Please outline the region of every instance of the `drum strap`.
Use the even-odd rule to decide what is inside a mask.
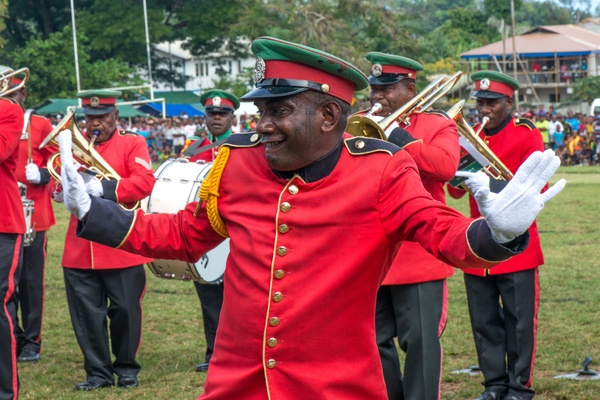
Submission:
[[[206,179],[202,182],[199,194],[200,199],[193,215],[196,217],[201,208],[202,202],[206,202],[207,215],[211,225],[218,234],[226,238],[229,237],[226,226],[224,222],[218,213],[217,200],[220,196],[219,189],[221,178],[224,168],[227,163],[230,153],[229,147],[223,146],[219,151],[217,157],[214,162],[211,170]]]

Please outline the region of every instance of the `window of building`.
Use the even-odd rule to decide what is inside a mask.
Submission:
[[[200,74],[200,65],[201,64],[197,63],[195,65],[196,76],[199,76]]]

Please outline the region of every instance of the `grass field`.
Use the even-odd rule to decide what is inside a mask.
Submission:
[[[143,340],[137,359],[141,364],[140,387],[128,390],[112,388],[86,393],[74,392],[73,385],[84,381],[83,358],[75,339],[69,317],[60,262],[69,215],[62,205],[55,205],[57,225],[50,230],[46,276],[46,302],[41,360],[34,364],[18,364],[21,386],[20,399],[196,399],[201,393],[206,373],[195,372],[195,365],[203,360],[205,345],[199,300],[191,283],[159,279],[148,274],[144,311]],[[553,180],[564,177],[568,182],[566,189],[543,210],[538,220],[546,262],[540,270],[541,293],[536,360],[533,384],[539,400],[600,400],[600,381],[572,381],[552,379],[554,375],[573,372],[581,367],[582,360],[588,355],[595,359],[590,368],[600,370],[600,278],[595,270],[599,266],[600,220],[600,167],[562,167]],[[450,373],[455,370],[478,364],[468,316],[462,272],[458,271],[449,281],[449,321],[443,337],[444,357],[442,399],[473,399],[482,392],[482,377]],[[449,205],[467,213],[467,200],[449,200]]]

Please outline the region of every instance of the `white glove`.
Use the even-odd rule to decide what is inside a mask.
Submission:
[[[39,169],[37,165],[33,163],[28,163],[25,167],[25,172],[26,178],[30,183],[35,184],[39,184],[41,180],[41,175]]]
[[[83,178],[77,171],[74,166],[72,154],[72,135],[69,129],[62,131],[59,135],[59,144],[61,156],[61,174],[64,197],[64,201],[66,208],[80,220],[86,216],[91,207],[91,200],[86,191],[86,187]]]
[[[476,173],[464,171],[457,171],[454,176],[466,177],[467,179],[463,182],[468,188],[472,193],[476,193],[480,188],[485,187],[490,188],[490,178],[488,175],[481,171],[476,172]]]
[[[59,184],[56,189],[52,194],[52,199],[57,202],[60,203],[64,203],[64,194],[62,184]]]
[[[87,193],[93,196],[99,197],[103,197],[103,187],[100,180],[85,172],[80,172],[80,176],[81,175],[85,184],[86,189]]]
[[[564,188],[566,182],[563,178],[542,194],[540,192],[560,165],[560,160],[552,150],[548,149],[543,153],[534,151],[520,167],[513,178],[501,192],[497,194],[489,192],[489,178],[486,185],[478,173],[460,172],[460,176],[468,177],[466,185],[477,189],[474,193],[474,197],[477,202],[480,212],[485,219],[491,231],[492,237],[499,243],[508,243],[526,231],[534,221],[546,202],[550,200]]]

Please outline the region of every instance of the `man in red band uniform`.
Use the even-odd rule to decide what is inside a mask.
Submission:
[[[23,123],[23,111],[17,102],[4,96],[0,92],[0,203],[2,207],[0,214],[0,360],[0,400],[11,400],[17,398],[19,386],[17,371],[17,343],[14,333],[17,322],[16,298],[14,292],[18,284],[21,264],[22,238],[26,230],[23,206],[15,174],[18,155],[18,149]],[[8,71],[13,71],[6,67],[0,67],[0,77],[5,77]]]
[[[483,373],[485,390],[478,400],[527,400],[533,398],[535,392],[530,388],[535,355],[539,293],[538,267],[544,263],[537,226],[534,221],[529,229],[530,243],[526,251],[489,270],[477,269],[465,270],[464,276],[473,333],[480,366]],[[481,71],[470,75],[476,86],[477,109],[480,117],[488,117],[489,121],[480,134],[492,151],[513,174],[531,153],[544,150],[541,133],[529,119],[513,118],[510,111],[513,105],[513,91],[519,88],[519,84],[506,75],[490,71]],[[476,200],[470,195],[470,208],[472,217],[480,216]],[[466,193],[448,186],[449,193],[457,199]]]
[[[203,93],[200,100],[205,108],[206,124],[209,134],[197,148],[203,147],[219,141],[223,141],[231,135],[231,127],[234,116],[234,112],[239,106],[239,100],[233,94],[220,90],[212,90]],[[207,371],[214,349],[214,343],[223,300],[223,284],[204,284],[194,281],[194,285],[201,303],[206,341],[207,345],[204,362],[196,366],[196,371]],[[213,162],[216,156],[220,146],[193,155],[189,161],[203,160],[207,162]]]
[[[440,395],[442,353],[439,339],[445,327],[447,314],[447,297],[446,278],[454,274],[453,267],[435,258],[417,243],[407,242],[402,245],[377,295],[376,322],[376,337],[383,368],[389,400],[438,400]],[[458,165],[460,148],[456,123],[442,111],[426,111],[421,113],[410,115],[409,125],[395,123],[388,131],[388,140],[404,149],[414,160],[424,187],[433,198],[445,204],[444,184],[453,178]],[[369,99],[372,106],[378,102],[381,108],[375,115],[385,117],[403,106],[416,95],[415,83],[417,71],[423,71],[422,65],[415,61],[404,57],[376,52],[370,52],[365,57],[372,65],[369,79],[371,91]],[[400,347],[406,354],[403,379],[394,337],[398,337]]]
[[[422,186],[416,167],[409,154],[389,142],[343,135],[353,91],[367,88],[368,80],[356,67],[323,51],[265,36],[254,41],[251,50],[258,56],[254,74],[257,87],[241,99],[255,102],[261,115],[256,133],[231,135],[220,151],[210,178],[220,186],[209,190],[207,204],[192,203],[175,215],[121,211],[115,204],[89,195],[67,152],[62,153],[62,174],[66,177],[65,206],[81,220],[77,234],[113,247],[160,258],[194,260],[230,236],[231,249],[224,277],[224,300],[213,354],[201,399],[371,399],[387,399],[375,338],[374,319],[377,290],[403,240],[417,241],[442,260],[460,267],[489,267],[523,249],[527,240],[513,224],[502,215],[494,214],[489,221],[468,219],[433,199]],[[558,168],[556,156],[551,152],[531,159],[544,170]],[[518,188],[510,192],[531,206],[541,200],[539,191],[523,192]],[[492,239],[498,219],[508,222],[504,227],[508,248]],[[65,131],[59,138],[61,149],[69,149],[70,135]],[[510,210],[513,201],[502,196],[498,199]],[[537,211],[518,219],[533,220]]]
[[[22,135],[19,147],[19,156],[16,173],[18,181],[27,186],[27,199],[34,201],[34,212],[31,218],[31,223],[36,233],[33,241],[30,245],[23,248],[23,265],[17,292],[18,305],[21,310],[22,327],[17,324],[16,330],[18,357],[18,362],[33,362],[39,359],[41,350],[42,332],[42,323],[45,294],[45,263],[47,243],[46,232],[55,222],[50,196],[47,189],[47,184],[52,180],[46,165],[51,154],[59,149],[46,148],[38,149],[41,143],[53,129],[49,120],[36,114],[31,114],[29,121],[29,129]],[[27,92],[24,86],[8,95],[23,108],[27,97]],[[11,85],[19,85],[25,77],[24,73],[16,76]],[[29,149],[31,149],[31,162],[29,162]]]
[[[205,120],[209,135],[202,140],[201,144],[197,147],[198,149],[216,142],[226,140],[232,133],[231,128],[234,118],[234,111],[238,109],[240,104],[238,98],[227,92],[220,90],[211,90],[202,94],[201,98],[201,102],[205,108]],[[220,146],[215,147],[190,157],[190,161],[203,160],[209,162],[213,162],[216,157]]]
[[[68,304],[75,335],[83,353],[86,382],[75,385],[76,389],[85,391],[114,385],[114,373],[118,376],[117,386],[126,388],[138,385],[137,375],[141,367],[135,359],[141,340],[142,316],[142,300],[145,290],[145,271],[143,265],[149,258],[131,254],[87,241],[76,236],[77,219],[72,217],[68,229],[62,261]],[[148,196],[155,182],[147,146],[143,136],[117,129],[118,111],[115,105],[121,92],[99,90],[77,94],[82,100],[87,138],[95,136],[94,147],[106,162],[121,176],[120,180],[100,181],[96,178],[87,180],[86,186],[89,194],[123,204],[129,205]],[[111,346],[109,346],[106,317],[110,318],[110,330]],[[117,360],[111,362],[110,347]]]

